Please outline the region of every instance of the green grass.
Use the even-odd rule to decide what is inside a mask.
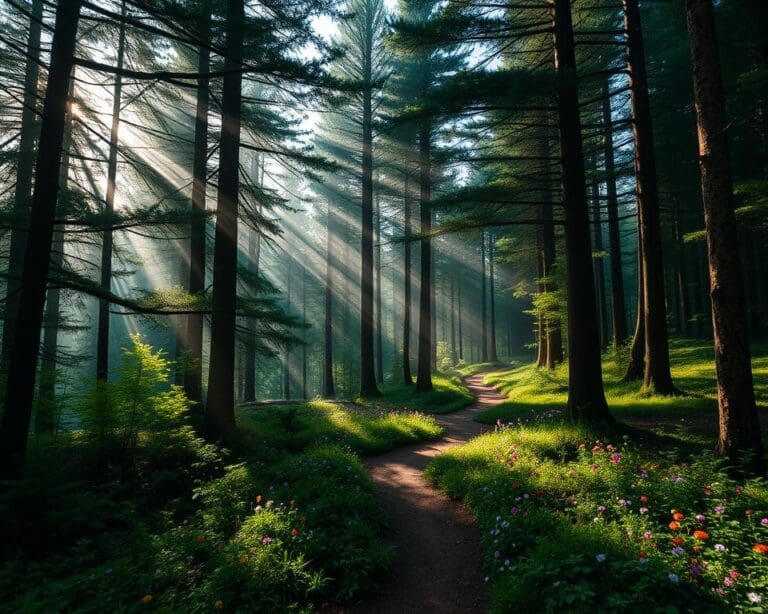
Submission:
[[[478,517],[484,568],[492,588],[492,612],[580,612],[615,611],[688,612],[761,611],[768,599],[768,556],[754,549],[756,543],[768,544],[768,526],[761,520],[768,515],[768,491],[764,481],[739,485],[728,478],[708,452],[682,462],[679,452],[625,439],[619,432],[596,442],[595,434],[555,418],[516,428],[506,428],[479,437],[434,459],[427,469],[428,478],[453,497],[463,500]],[[676,510],[683,514],[678,528],[668,526]]]
[[[359,454],[375,454],[414,442],[436,438],[442,435],[442,429],[433,418],[411,411],[392,411],[388,409],[316,400],[300,405],[270,406],[251,409],[241,409],[238,413],[238,424],[248,446],[258,453],[258,448],[281,451],[296,452],[315,444],[335,444],[350,448]]]
[[[382,389],[382,397],[377,399],[358,399],[359,402],[371,407],[412,410],[429,413],[442,414],[456,411],[472,403],[474,398],[458,376],[439,373],[432,373],[433,392],[416,394],[414,390],[415,386],[395,385],[391,384],[385,385]]]
[[[642,393],[639,382],[621,382],[622,372],[607,355],[603,367],[606,397],[611,411],[620,420],[652,420],[663,416],[668,424],[677,423],[682,427],[703,415],[714,416],[717,411],[715,376],[712,344],[704,341],[674,338],[670,342],[670,356],[673,378],[677,386],[687,394],[683,396],[667,397]],[[478,421],[489,423],[529,418],[551,409],[563,409],[567,399],[567,364],[558,366],[554,371],[536,368],[531,364],[489,373],[485,378],[485,383],[496,386],[510,400],[476,416]],[[756,394],[760,411],[765,411],[768,404],[768,353],[765,348],[754,348],[753,369]]]

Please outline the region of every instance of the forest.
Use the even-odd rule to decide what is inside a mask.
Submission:
[[[0,599],[7,612],[330,612],[335,614],[521,612],[767,612],[768,602],[768,4],[765,0],[0,0]]]

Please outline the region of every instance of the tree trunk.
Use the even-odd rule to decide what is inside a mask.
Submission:
[[[456,341],[456,315],[455,292],[455,271],[451,274],[450,287],[450,348],[451,362],[454,367],[457,363],[458,359]]]
[[[727,456],[733,464],[746,459],[749,472],[764,474],[765,464],[755,401],[743,285],[738,252],[737,226],[734,212],[732,179],[728,148],[728,126],[715,29],[712,0],[686,0],[685,5],[691,51],[699,146],[699,157],[707,241],[716,369],[718,386],[719,424],[718,453]]]
[[[602,253],[603,249],[602,236],[602,218],[600,204],[599,182],[595,180],[591,184],[592,202],[593,232],[594,239],[593,250],[598,253],[598,257],[593,259],[593,266],[596,288],[596,298],[598,307],[600,330],[600,343],[603,348],[607,346],[607,310],[605,294],[605,278]],[[595,163],[593,167],[596,173],[597,167]]]
[[[578,421],[604,422],[612,420],[606,403],[603,389],[600,346],[591,253],[588,207],[585,190],[584,159],[576,75],[576,65],[570,0],[554,0],[554,56],[558,79],[557,103],[559,122],[564,207],[565,241],[568,294],[569,391],[567,408],[570,419]]]
[[[35,416],[35,434],[55,432],[57,419],[56,385],[57,381],[57,356],[61,290],[57,287],[52,287],[47,290],[44,315],[44,327],[37,406]],[[70,155],[69,151],[72,143],[72,102],[74,95],[74,74],[70,79],[67,101],[67,114],[63,140],[62,157],[59,175],[59,188],[66,191],[68,184]],[[51,263],[54,269],[61,269],[64,259],[65,242],[63,229],[56,229],[53,234]]]
[[[606,80],[603,89],[604,158],[606,177],[606,202],[608,217],[608,223],[611,281],[611,311],[613,343],[615,348],[623,344],[627,337],[627,329],[622,254],[616,182],[611,103],[609,96],[610,88]]]
[[[109,216],[113,213],[116,187],[118,144],[121,104],[122,78],[120,74],[116,74],[113,96],[112,119],[109,146],[106,192],[104,210]],[[105,299],[100,299],[98,305],[97,346],[96,351],[96,376],[98,381],[104,381],[108,380],[109,364],[109,341],[110,323],[109,302]],[[111,292],[113,245],[113,232],[110,228],[103,231],[101,254],[101,271],[100,286],[107,292]],[[116,63],[118,71],[122,70],[124,62],[125,40],[125,22],[121,20],[119,32]],[[121,15],[125,17],[125,2],[121,2]]]
[[[486,234],[484,228],[481,232],[481,322],[481,362],[488,362],[488,321],[487,317],[486,258],[485,242]]]
[[[544,310],[539,308],[537,318],[537,329],[536,333],[537,345],[536,365],[538,369],[546,366],[548,362],[548,344],[547,321]],[[540,297],[544,297],[547,291],[547,288],[544,282],[546,275],[545,270],[544,235],[543,223],[536,228],[535,236],[536,240],[537,278],[537,291]],[[544,193],[541,198],[545,198]]]
[[[489,358],[492,363],[498,363],[498,357],[496,339],[496,324],[495,301],[495,287],[494,264],[494,242],[493,233],[490,233],[489,238],[489,287],[490,293],[489,297],[490,301],[490,318],[489,341]]]
[[[208,78],[198,80],[196,110],[193,161],[193,180],[190,216],[189,271],[188,290],[191,295],[201,295],[205,294],[206,252],[206,201],[208,138],[209,86]],[[186,318],[186,331],[182,338],[182,348],[186,371],[184,379],[184,390],[189,399],[198,404],[202,404],[203,343],[204,314],[188,314]],[[201,11],[201,39],[207,42],[210,38],[211,0],[203,0]],[[198,73],[207,74],[210,69],[210,59],[208,47],[201,44],[198,48]]]
[[[301,391],[301,399],[308,399],[307,364],[307,305],[306,301],[307,295],[306,287],[307,283],[307,269],[305,266],[302,271],[302,321],[304,328],[303,327],[302,344],[302,368]]]
[[[377,383],[382,384],[384,379],[383,359],[382,308],[382,277],[381,254],[381,206],[379,196],[377,192],[376,202],[375,251],[375,307],[376,311],[375,320],[376,374]]]
[[[407,171],[404,178],[404,257],[403,280],[404,285],[403,326],[403,346],[402,350],[403,370],[403,381],[406,386],[410,386],[414,383],[411,372],[410,357],[411,325],[412,290],[412,276],[411,237],[412,233],[411,222],[411,204],[409,188],[409,176]]]
[[[41,29],[43,10],[43,0],[33,0],[32,8],[27,40],[27,59],[25,69],[23,105],[22,110],[16,173],[16,185],[13,204],[13,213],[26,225],[29,211],[35,160],[35,153],[39,127],[37,121],[39,68]],[[15,228],[11,230],[5,300],[3,304],[3,320],[2,357],[0,361],[3,370],[7,370],[9,361],[12,357],[10,352],[20,295],[21,278],[16,274],[22,270],[25,255],[27,235],[26,229]]]
[[[292,381],[291,362],[291,344],[285,346],[282,368],[283,384],[283,397],[286,401],[291,399],[291,385]],[[286,313],[290,314],[292,306],[292,284],[293,260],[286,250],[285,254],[287,267],[286,282],[287,286],[286,295]]]
[[[642,253],[644,261],[645,355],[646,362],[643,387],[658,394],[669,395],[678,392],[673,384],[670,371],[662,249],[661,229],[653,132],[645,64],[645,55],[638,0],[623,0],[627,38],[628,60],[633,117],[633,130],[635,145],[635,163],[638,211],[641,227]]]
[[[458,323],[458,352],[459,360],[463,360],[464,356],[463,333],[463,323],[462,300],[462,293],[461,291],[462,285],[461,282],[458,286],[458,294],[457,299],[458,311],[457,315]]]
[[[326,262],[325,287],[324,339],[323,378],[323,386],[322,393],[324,398],[333,399],[336,395],[335,391],[333,367],[333,306],[334,288],[333,284],[335,267],[335,227],[333,212],[333,206],[329,200],[327,215]]]
[[[25,280],[20,290],[18,312],[12,315],[16,320],[10,354],[14,358],[9,364],[7,384],[0,427],[0,479],[16,479],[21,476],[26,452],[34,392],[42,322],[59,187],[58,181],[48,181],[52,172],[58,174],[61,161],[66,118],[67,95],[72,68],[77,29],[82,2],[78,0],[57,3],[48,82],[44,101],[39,146],[35,172],[29,229],[21,278]],[[25,314],[20,320],[18,314]]]
[[[637,307],[636,324],[631,346],[629,362],[623,380],[627,382],[632,381],[637,381],[643,379],[645,364],[645,303],[644,280],[643,267],[644,269],[644,259],[642,255],[642,242],[641,237],[642,229],[638,216],[637,225],[638,244],[637,247],[638,252],[637,259]]]
[[[421,128],[419,140],[420,190],[420,230],[422,237],[420,242],[421,250],[421,268],[419,314],[419,339],[417,373],[416,392],[427,392],[433,390],[431,377],[432,331],[432,274],[431,239],[429,235],[431,231],[431,210],[430,206],[431,192],[431,129],[428,124]]]
[[[244,382],[243,401],[252,403],[256,398],[256,331],[252,323],[247,326],[248,329],[244,361]],[[260,272],[261,234],[257,229],[249,228],[248,239],[248,259],[250,272],[257,284]],[[258,187],[263,188],[263,181],[264,161],[258,154],[254,154],[252,161],[252,167],[251,174]],[[258,208],[260,215],[263,211],[260,204]]]
[[[237,287],[239,158],[241,111],[241,89],[242,75],[238,70],[242,62],[244,18],[244,0],[227,0],[225,58],[221,108],[222,120],[221,138],[219,148],[219,166],[214,255],[211,328],[211,341],[208,392],[205,413],[206,428],[212,436],[225,437],[236,428],[234,411],[235,395],[234,385]]]

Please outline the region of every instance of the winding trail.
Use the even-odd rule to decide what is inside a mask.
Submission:
[[[474,415],[506,400],[491,387],[483,385],[483,374],[467,377],[466,384],[477,400],[471,405],[454,413],[434,416],[445,429],[445,436],[438,440],[409,445],[369,459],[365,463],[391,520],[390,542],[396,549],[392,578],[379,594],[349,611],[362,614],[413,613],[431,612],[463,614],[488,611],[488,601],[480,565],[481,557],[478,531],[473,517],[465,508],[430,484],[424,477],[423,472],[431,458],[450,448],[465,443],[471,438],[486,431],[489,427],[473,421]]]

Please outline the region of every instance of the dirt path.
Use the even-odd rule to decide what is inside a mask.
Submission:
[[[376,597],[352,610],[361,614],[386,613],[406,614],[427,612],[452,613],[487,612],[488,601],[480,565],[481,556],[478,531],[471,514],[426,481],[422,473],[431,458],[451,447],[459,445],[490,428],[472,421],[473,415],[505,400],[494,389],[482,384],[483,375],[476,375],[467,379],[468,386],[476,398],[475,404],[451,414],[435,417],[446,430],[443,439],[406,446],[369,459],[365,462],[392,522],[390,541],[396,548],[392,579]]]

